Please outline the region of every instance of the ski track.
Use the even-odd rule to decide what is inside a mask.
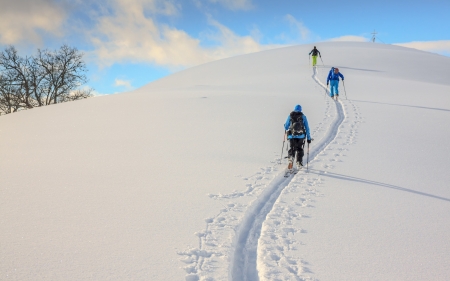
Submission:
[[[181,261],[185,263],[186,281],[217,281],[221,280],[246,281],[273,280],[314,280],[308,262],[290,255],[291,252],[297,251],[301,243],[296,237],[308,231],[291,226],[296,221],[312,218],[305,210],[311,209],[316,197],[324,196],[318,189],[323,182],[321,175],[327,171],[320,171],[320,165],[324,170],[333,169],[336,162],[343,162],[339,159],[345,156],[346,146],[355,143],[358,125],[361,121],[357,107],[349,100],[336,102],[329,98],[326,87],[318,78],[319,72],[317,68],[313,68],[312,78],[317,84],[317,92],[324,95],[326,106],[324,118],[310,133],[319,140],[313,142],[310,153],[310,173],[301,170],[297,175],[284,178],[284,166],[278,165],[279,158],[274,159],[271,166],[266,167],[249,177],[238,176],[247,182],[245,191],[235,191],[230,194],[210,194],[209,197],[215,200],[220,200],[223,207],[216,216],[205,219],[206,227],[204,231],[195,233],[199,240],[198,248],[189,249],[178,253]],[[295,202],[281,201],[282,194],[297,193],[301,193]],[[273,154],[279,156],[279,151]]]
[[[316,150],[309,173],[298,174],[283,190],[263,223],[257,249],[257,261],[258,279],[253,280],[316,280],[313,266],[302,258],[302,249],[305,245],[302,241],[306,235],[314,235],[314,233],[309,234],[307,229],[302,228],[303,222],[314,218],[314,203],[321,197],[325,196],[320,189],[325,186],[326,180],[322,178],[322,174],[326,174],[328,170],[333,169],[346,156],[345,152],[349,150],[348,146],[356,143],[358,127],[362,120],[358,108],[349,100],[342,100],[338,103],[333,102],[329,97],[325,99],[336,104],[335,110],[336,116],[328,129],[328,133],[323,138],[321,142],[317,142]],[[312,77],[316,82],[321,93],[326,97],[325,92],[326,86],[317,78],[319,74],[316,68]],[[342,91],[340,97],[342,99]]]

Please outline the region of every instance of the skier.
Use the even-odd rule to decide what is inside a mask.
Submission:
[[[344,80],[344,76],[340,73],[338,68],[336,68],[332,67],[328,75],[327,80],[327,87],[328,89],[328,85],[331,84],[330,93],[331,98],[338,100],[339,92],[338,88],[339,82],[339,78],[340,76],[343,82]]]
[[[305,142],[305,138],[307,139],[307,143],[311,143],[310,131],[308,123],[306,116],[302,112],[302,108],[300,105],[296,105],[293,112],[291,112],[286,121],[284,125],[287,137],[290,143],[290,148],[288,152],[288,157],[289,161],[288,168],[288,172],[293,172],[293,163],[296,157],[296,163],[298,171],[303,165],[302,159],[304,155],[303,149]]]
[[[316,66],[317,62],[317,55],[319,55],[321,59],[321,55],[319,50],[315,48],[317,47],[315,45],[313,49],[309,54],[310,56],[312,53],[313,62],[313,66]]]

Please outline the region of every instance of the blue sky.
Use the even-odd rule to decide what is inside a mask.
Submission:
[[[93,87],[98,94],[108,94],[136,89],[154,80],[186,68],[218,59],[290,45],[333,40],[360,41],[369,41],[373,30],[377,31],[378,43],[397,44],[450,56],[450,0],[407,1],[383,0],[375,1],[338,1],[322,0],[314,1],[292,0],[118,0],[103,1],[99,0],[0,0],[0,47],[4,48],[9,45],[15,45],[22,55],[32,54],[38,48],[54,49],[64,44],[76,47],[85,53],[85,59],[88,65],[88,86]]]

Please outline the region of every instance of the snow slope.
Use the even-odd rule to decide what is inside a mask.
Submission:
[[[450,274],[450,225],[449,155],[450,83],[446,77],[450,67],[450,58],[406,48],[381,44],[332,42],[317,44],[325,64],[314,69],[309,66],[307,57],[312,45],[302,45],[231,58],[188,69],[149,84],[133,92],[40,108],[0,117],[0,280],[446,280]],[[311,146],[309,169],[287,179],[281,177],[285,164],[279,165],[285,118],[297,103],[301,104],[310,124],[314,141]],[[338,104],[325,96],[326,76],[330,66],[337,66],[345,76],[347,101],[342,86]]]

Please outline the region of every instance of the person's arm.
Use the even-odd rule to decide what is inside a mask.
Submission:
[[[319,56],[321,57],[320,51],[318,51]]]
[[[332,71],[330,71],[327,78],[327,85],[328,85],[331,78],[331,74],[332,76],[331,72]]]
[[[285,131],[288,131],[290,126],[290,117],[289,115],[284,125]]]
[[[340,76],[342,80],[344,80],[344,76],[339,72],[339,76]]]
[[[305,115],[303,115],[303,119],[306,133],[306,136],[307,140],[311,140],[310,131],[310,130],[307,119]]]

